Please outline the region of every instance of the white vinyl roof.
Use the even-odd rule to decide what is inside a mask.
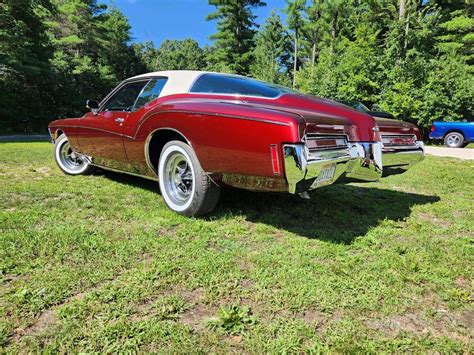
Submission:
[[[147,73],[136,76],[129,79],[136,79],[154,77],[167,77],[168,79],[160,95],[160,97],[176,94],[187,93],[190,91],[191,87],[200,75],[208,73],[219,74],[221,73],[216,73],[204,71],[180,70],[174,70],[172,71],[160,71]],[[231,74],[223,74],[226,75],[233,75]]]

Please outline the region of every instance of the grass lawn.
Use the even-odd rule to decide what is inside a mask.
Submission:
[[[290,196],[225,190],[215,213],[203,220],[180,217],[167,209],[153,181],[107,172],[81,177],[65,176],[54,164],[51,143],[3,143],[0,148],[0,352],[61,351],[108,352],[129,350],[187,352],[245,352],[322,351],[353,352],[400,351],[473,352],[474,310],[473,306],[474,162],[430,157],[405,174],[387,177],[378,183],[329,186],[313,192],[309,201]]]

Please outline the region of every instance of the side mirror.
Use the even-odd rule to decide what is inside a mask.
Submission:
[[[97,110],[99,109],[99,105],[98,101],[94,100],[92,100],[88,99],[86,102],[86,108],[88,108],[90,110]]]

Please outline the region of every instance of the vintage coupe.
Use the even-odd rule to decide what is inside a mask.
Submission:
[[[222,184],[253,190],[287,192],[307,197],[307,191],[333,183],[342,176],[368,181],[378,180],[382,173],[382,142],[374,118],[335,102],[301,94],[286,88],[240,76],[196,71],[164,71],[140,75],[123,81],[100,102],[88,100],[87,107],[91,110],[82,117],[57,120],[50,123],[49,128],[52,139],[55,143],[55,158],[59,167],[67,174],[75,175],[89,173],[95,166],[150,178],[158,181],[164,201],[173,211],[190,216],[204,215],[216,206]],[[419,155],[418,151],[392,151],[398,160],[410,160],[411,155]],[[391,130],[396,136],[405,134],[396,127]]]

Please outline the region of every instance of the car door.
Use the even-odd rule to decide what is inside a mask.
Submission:
[[[129,116],[135,102],[140,93],[149,80],[141,80],[139,81],[127,82],[122,84],[109,95],[105,99],[96,112],[91,112],[85,115],[82,127],[78,132],[78,140],[82,153],[92,157],[93,163],[99,165],[110,168],[126,171],[130,170],[123,142],[123,127],[125,122]]]
[[[144,137],[136,137],[137,130],[143,118],[151,108],[157,105],[156,99],[160,97],[163,88],[167,81],[167,77],[155,77],[148,82],[139,95],[123,126],[123,133],[125,150],[129,160],[130,165],[134,170],[132,171],[138,174],[146,175],[147,171],[147,167],[144,163]]]

